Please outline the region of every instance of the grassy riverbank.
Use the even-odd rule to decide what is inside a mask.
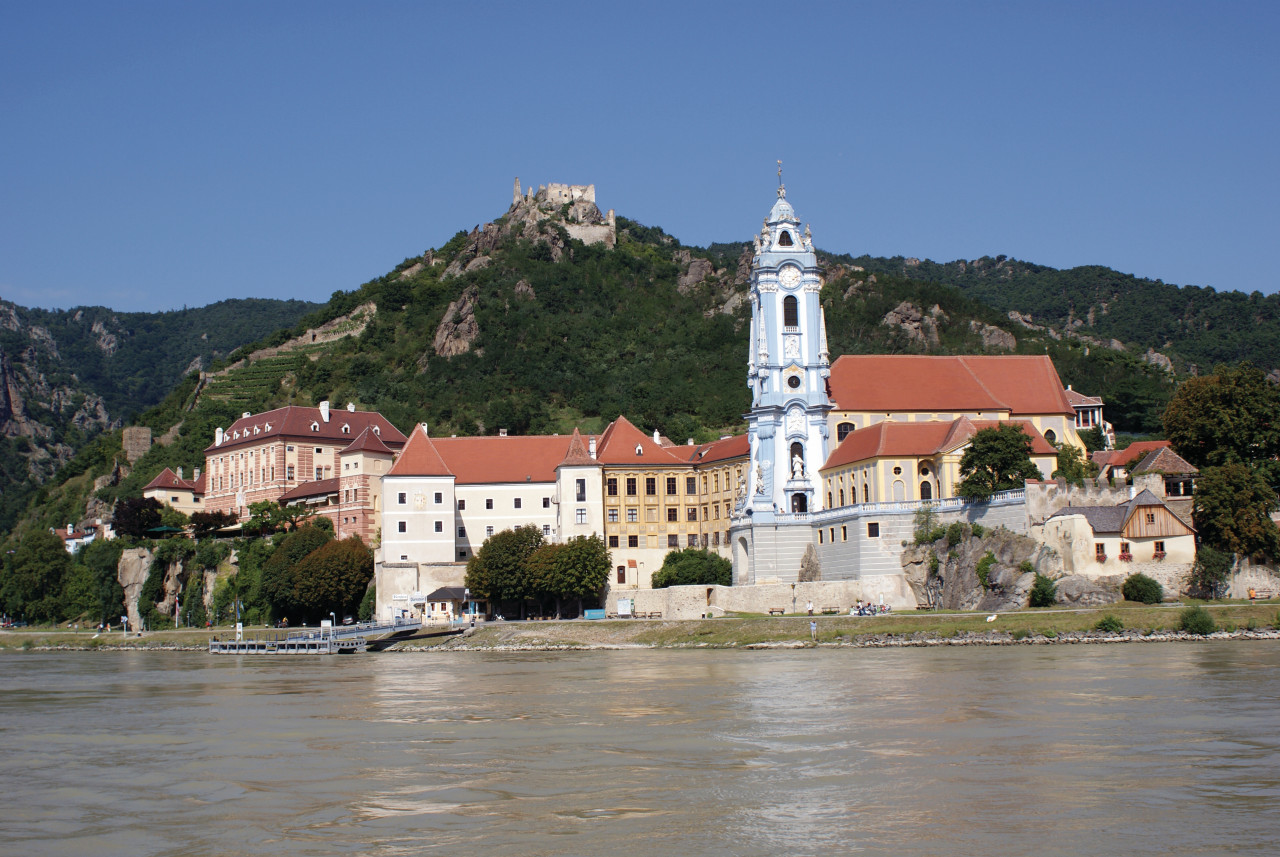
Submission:
[[[1151,606],[1126,603],[1099,608],[1026,610],[999,614],[989,623],[986,615],[964,612],[906,612],[873,617],[817,616],[819,645],[912,645],[945,643],[984,644],[1078,642],[1082,639],[1169,639],[1179,628],[1182,604]],[[808,616],[771,617],[744,615],[706,620],[642,620],[506,622],[483,624],[467,635],[413,640],[395,647],[400,651],[453,650],[525,650],[579,648],[728,648],[810,645],[810,621]],[[129,635],[60,628],[25,628],[0,632],[0,651],[63,650],[205,650],[212,632],[205,630],[171,630]],[[1206,603],[1219,629],[1226,632],[1280,632],[1280,603]],[[1110,614],[1123,622],[1124,632],[1110,636],[1093,631],[1099,619]],[[212,633],[229,633],[229,628],[214,628]],[[245,629],[248,634],[267,629]]]

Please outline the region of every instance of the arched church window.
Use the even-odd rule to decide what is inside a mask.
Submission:
[[[1056,435],[1053,430],[1049,429],[1044,432],[1044,436],[1046,440],[1051,444],[1056,444]]]
[[[863,487],[863,503],[870,503],[869,492],[869,488],[868,484],[864,483],[862,487]]]
[[[837,425],[837,442],[843,441],[848,434],[855,430],[854,424],[847,422],[843,422]]]
[[[930,482],[926,480],[921,482],[920,487],[920,500],[928,500],[932,499],[932,486]]]
[[[798,302],[796,296],[789,295],[784,298],[783,304],[784,314],[784,327],[798,327]]]
[[[793,246],[793,241],[788,230],[783,230],[778,241],[779,245],[788,247]]]

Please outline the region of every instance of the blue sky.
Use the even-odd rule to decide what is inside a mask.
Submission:
[[[1280,220],[1280,3],[568,3],[0,2],[0,297],[33,307],[103,304],[122,310],[160,310],[243,296],[326,299],[505,211],[513,183],[596,183],[598,204],[694,244],[749,239],[771,206],[778,158],[795,208],[826,251],[952,259],[1002,254],[1057,267],[1094,263],[1174,283],[1273,293]]]

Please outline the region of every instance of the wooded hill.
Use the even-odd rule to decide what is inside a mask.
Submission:
[[[484,229],[458,233],[440,249],[406,259],[387,274],[333,298],[305,318],[209,367],[224,373],[203,381],[189,374],[163,401],[136,418],[159,436],[178,426],[174,443],[154,448],[124,476],[118,430],[89,441],[30,507],[13,532],[83,520],[121,496],[135,494],[164,466],[200,467],[216,426],[226,426],[243,411],[326,400],[380,411],[399,427],[427,421],[433,434],[523,433],[597,431],[621,413],[645,430],[702,441],[743,428],[742,414],[750,405],[745,373],[750,311],[747,297],[748,243],[687,247],[661,230],[618,217],[616,248],[570,240],[560,211],[520,212],[514,209]],[[1249,307],[1251,319],[1278,299],[1158,286],[1196,309],[1159,336],[1123,295],[1106,301],[1107,311],[1079,317],[1091,292],[1082,285],[1079,300],[1061,298],[1063,272],[991,260],[991,265],[953,266],[821,254],[827,280],[823,293],[832,359],[843,353],[1049,353],[1065,383],[1106,400],[1107,416],[1122,432],[1159,432],[1159,417],[1175,385],[1173,373],[1141,358],[1156,341],[1178,366],[1203,366],[1209,354],[1252,359],[1269,370],[1276,365],[1267,347],[1252,350],[1243,334],[1234,347],[1212,346],[1212,333],[1190,334],[1209,317],[1218,324]],[[247,359],[255,349],[300,337],[327,321],[353,334]],[[1036,329],[1009,318],[1010,308],[1029,316]],[[1179,352],[1180,331],[1201,344]],[[189,358],[180,355],[166,365],[180,372]]]

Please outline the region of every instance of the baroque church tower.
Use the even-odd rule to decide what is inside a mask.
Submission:
[[[752,406],[747,416],[751,463],[742,512],[749,516],[753,525],[798,521],[793,516],[820,510],[822,501],[818,472],[828,456],[827,414],[832,408],[828,394],[829,360],[824,314],[820,301],[821,280],[808,226],[801,232],[800,223],[780,181],[775,202],[756,241],[750,284],[752,323],[747,379],[752,391]]]

